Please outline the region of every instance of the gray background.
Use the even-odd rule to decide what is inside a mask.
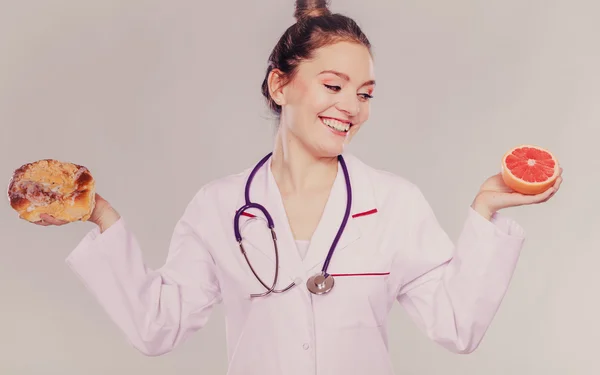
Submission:
[[[600,99],[598,1],[440,1],[336,0],[330,8],[356,18],[374,45],[377,85],[371,118],[352,143],[351,150],[371,165],[403,175],[420,185],[448,233],[456,240],[470,202],[485,178],[499,171],[501,154],[518,143],[533,143],[550,149],[561,159],[565,180],[558,195],[547,204],[505,210],[526,228],[528,238],[509,292],[481,347],[470,356],[452,355],[426,339],[397,307],[391,313],[390,348],[398,374],[599,374],[597,355],[600,309],[598,215]],[[251,166],[272,147],[273,122],[259,93],[269,51],[292,21],[293,1],[83,1],[56,1],[3,1],[0,14],[0,174],[8,181],[13,170],[23,163],[49,157],[89,166],[98,182],[98,191],[114,205],[128,221],[143,246],[148,266],[157,267],[164,262],[172,228],[195,191],[206,182]],[[149,359],[130,348],[118,330],[66,266],[63,260],[93,224],[77,223],[61,227],[38,227],[18,219],[5,201],[0,212],[0,333],[0,374],[225,374],[226,363],[222,306],[216,309],[207,327],[169,355]]]

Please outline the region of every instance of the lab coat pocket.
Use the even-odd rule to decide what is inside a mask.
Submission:
[[[322,318],[322,323],[331,328],[341,329],[345,328],[378,327],[385,325],[389,310],[388,283],[389,271],[385,267],[370,265],[366,262],[359,266],[344,266],[332,267],[330,274],[334,277],[335,283],[333,289],[325,295],[312,297],[317,316]]]

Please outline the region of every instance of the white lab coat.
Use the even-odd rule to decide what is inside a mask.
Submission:
[[[507,289],[524,241],[523,229],[513,221],[497,214],[489,222],[469,207],[464,227],[455,247],[438,223],[426,200],[415,185],[401,177],[369,167],[352,155],[345,154],[353,189],[352,215],[330,263],[329,273],[336,275],[334,289],[328,294],[317,296],[309,293],[305,285],[307,278],[319,271],[343,217],[346,205],[344,177],[340,168],[322,217],[304,260],[297,252],[278,190],[268,162],[255,175],[250,194],[252,201],[263,204],[273,216],[280,249],[279,288],[295,281],[300,284],[283,294],[272,294],[265,298],[250,299],[249,294],[265,291],[249,270],[232,232],[234,214],[244,203],[244,186],[250,170],[223,178],[203,186],[193,198],[174,230],[166,264],[158,270],[147,269],[135,236],[122,218],[102,234],[96,228],[89,232],[65,260],[136,349],[152,357],[168,352],[205,325],[215,304],[223,302],[226,314],[229,375],[393,374],[387,343],[388,314],[395,301],[399,302],[428,337],[453,352],[468,353],[476,349],[493,318]],[[266,280],[271,280],[274,272],[274,253],[270,233],[261,219],[244,216],[241,223],[246,249],[256,270]]]

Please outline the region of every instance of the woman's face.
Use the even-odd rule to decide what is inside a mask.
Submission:
[[[315,50],[314,59],[302,62],[299,66],[296,74],[290,83],[274,94],[282,107],[281,120],[280,125],[286,133],[285,138],[287,142],[299,141],[316,157],[333,157],[342,153],[346,145],[369,117],[371,96],[375,87],[372,56],[366,47],[356,43],[341,42]]]

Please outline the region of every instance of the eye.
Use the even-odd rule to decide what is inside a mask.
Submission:
[[[359,98],[360,97],[362,101],[367,101],[373,98],[373,96],[368,94],[362,93],[364,94],[359,94]]]
[[[330,90],[337,92],[342,89],[340,88],[342,87],[330,85],[324,84],[325,87]]]

